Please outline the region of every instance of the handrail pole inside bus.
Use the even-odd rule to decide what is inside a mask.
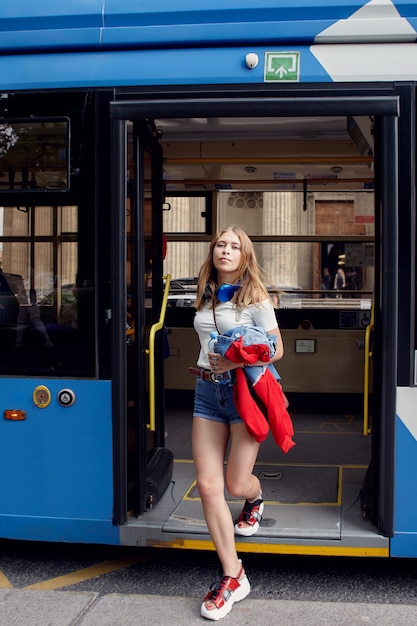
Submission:
[[[369,433],[369,396],[370,380],[369,382],[370,374],[370,360],[374,353],[370,350],[371,340],[371,335],[374,325],[374,309],[372,304],[371,318],[370,322],[365,331],[365,350],[364,373],[364,408],[363,431],[363,435],[367,436]]]
[[[156,324],[153,324],[150,330],[149,341],[149,349],[145,350],[149,357],[149,402],[150,412],[148,428],[150,431],[154,432],[156,427],[155,390],[156,387],[155,382],[155,340],[156,332],[162,329],[164,324],[171,278],[170,274],[162,277],[166,280],[159,320]]]

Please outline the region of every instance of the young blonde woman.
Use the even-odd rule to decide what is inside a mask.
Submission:
[[[234,603],[246,597],[250,591],[250,584],[236,551],[234,534],[250,536],[258,530],[264,508],[260,480],[252,473],[260,445],[249,434],[245,424],[237,412],[233,400],[233,370],[248,365],[244,363],[235,363],[208,349],[211,332],[223,333],[237,326],[255,326],[263,328],[267,334],[276,336],[276,351],[269,364],[283,356],[282,338],[277,323],[274,307],[268,295],[251,241],[241,228],[230,226],[217,234],[211,243],[208,255],[199,273],[194,326],[198,334],[201,347],[195,371],[196,385],[193,417],[192,444],[197,484],[209,533],[216,549],[223,571],[222,579],[212,586],[201,607],[202,616],[216,621],[228,614]],[[225,486],[232,497],[245,499],[245,504],[237,523],[233,521],[225,496]],[[254,366],[266,366],[268,362],[263,361],[250,364]],[[225,455],[230,439],[230,445],[225,472]]]

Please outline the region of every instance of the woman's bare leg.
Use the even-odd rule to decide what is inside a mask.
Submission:
[[[235,546],[234,525],[230,510],[225,499],[224,486],[224,466],[225,456],[229,435],[229,427],[222,423],[194,416],[193,420],[192,441],[193,455],[199,494],[202,501],[203,511],[210,535],[215,546],[225,576],[236,577],[240,571],[241,565],[238,559]]]
[[[258,499],[261,495],[261,487],[259,479],[253,473],[253,469],[258,453],[260,444],[253,439],[248,433],[244,423],[239,423],[231,426],[231,442],[227,464],[226,477],[226,486],[231,496],[244,499],[252,502]],[[245,522],[241,522],[238,526],[246,526]]]

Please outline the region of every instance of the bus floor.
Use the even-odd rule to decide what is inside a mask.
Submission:
[[[261,480],[265,503],[264,517],[256,535],[250,538],[239,538],[240,551],[252,551],[323,554],[388,556],[388,539],[380,536],[369,520],[364,520],[360,509],[359,494],[371,454],[371,435],[363,436],[363,415],[316,409],[312,411],[294,408],[290,412],[294,425],[296,446],[287,454],[283,453],[270,435],[261,445],[254,471]],[[130,518],[128,526],[153,526],[153,531],[161,524],[163,544],[185,547],[194,543],[200,547],[209,539],[195,482],[191,443],[192,406],[168,406],[165,415],[166,447],[173,451],[175,460],[172,483],[159,504],[137,518]],[[234,518],[238,516],[243,503],[225,494]],[[129,533],[126,529],[125,541],[130,544]]]

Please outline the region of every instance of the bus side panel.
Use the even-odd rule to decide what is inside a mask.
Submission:
[[[204,43],[210,46],[222,44],[229,45],[245,42],[249,45],[262,42],[281,41],[290,46],[293,41],[308,43],[318,36],[321,41],[352,41],[377,39],[414,41],[413,37],[416,20],[415,4],[407,0],[394,0],[392,5],[387,2],[370,2],[366,0],[308,0],[259,0],[255,3],[244,0],[235,0],[221,3],[208,0],[187,3],[182,0],[160,0],[156,2],[139,2],[135,0],[93,0],[73,2],[66,0],[37,0],[37,2],[0,3],[0,51],[102,48],[109,46],[138,47],[198,46]]]
[[[417,557],[417,501],[416,478],[417,440],[417,417],[415,408],[417,400],[417,389],[411,388],[397,388],[397,416],[396,420],[395,463],[394,525],[394,536],[391,540],[391,555],[400,557]]]
[[[2,480],[0,503],[0,536],[16,539],[118,543],[118,530],[112,526],[113,496],[111,385],[110,381],[82,380],[46,380],[1,378],[0,385],[2,414],[0,424],[0,468]],[[48,389],[51,399],[45,408],[37,408],[32,394],[39,384]],[[70,406],[61,406],[57,398],[59,392],[66,389],[74,391],[76,401]],[[17,421],[5,419],[4,411],[19,409],[26,412],[25,419]]]
[[[0,71],[2,90],[19,90],[32,89],[86,87],[104,87],[148,85],[219,84],[252,83],[263,84],[265,48],[244,46],[236,48],[206,48],[193,50],[190,56],[190,49],[99,51],[93,51],[69,53],[0,55]],[[299,82],[330,82],[330,77],[307,47],[297,47],[301,60]],[[258,54],[260,62],[254,70],[249,70],[244,59],[249,52]],[[288,48],[274,46],[275,51],[287,52]]]

